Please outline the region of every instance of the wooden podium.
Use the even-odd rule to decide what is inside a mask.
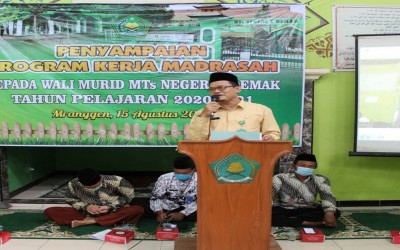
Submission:
[[[237,136],[227,140],[219,141],[180,141],[178,145],[178,151],[191,157],[196,165],[198,177],[197,243],[196,250],[265,250],[270,249],[271,233],[272,184],[272,177],[275,164],[282,155],[292,152],[292,141],[275,141],[271,142],[261,141],[252,141],[242,140]]]

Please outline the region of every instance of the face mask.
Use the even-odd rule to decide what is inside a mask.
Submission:
[[[314,173],[315,169],[309,168],[298,166],[296,166],[297,168],[295,172],[300,175],[303,176],[310,176]]]
[[[93,188],[90,188],[90,190],[95,191],[99,190],[102,186],[103,185],[100,185]]]
[[[175,174],[175,176],[178,180],[183,181],[189,180],[192,176],[192,174]]]

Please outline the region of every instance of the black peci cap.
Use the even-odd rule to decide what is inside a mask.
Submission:
[[[190,157],[185,157],[185,156],[183,157],[178,157],[174,159],[174,168],[177,169],[194,169],[195,167],[195,165],[193,161]]]
[[[237,86],[239,85],[238,78],[234,75],[230,73],[222,72],[215,72],[210,75],[209,84],[213,82],[218,81],[225,80],[233,83],[237,85]]]
[[[294,163],[297,163],[299,161],[308,161],[317,163],[317,161],[315,155],[311,154],[304,153],[297,155],[296,159],[295,157]]]
[[[81,184],[85,186],[90,186],[94,185],[100,181],[101,177],[95,170],[90,168],[88,168],[81,170],[78,174],[78,179]]]

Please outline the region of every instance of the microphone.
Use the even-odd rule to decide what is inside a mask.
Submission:
[[[219,100],[219,96],[217,95],[212,95],[211,97],[211,101],[214,102],[218,102]],[[216,120],[221,118],[218,117],[214,117],[215,113],[216,112],[212,112],[210,115],[210,120]]]

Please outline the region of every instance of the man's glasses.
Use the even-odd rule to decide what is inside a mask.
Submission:
[[[221,91],[221,92],[230,87],[236,87],[232,85],[225,85],[227,86],[222,85],[222,86],[213,87],[209,87],[209,91],[212,92],[217,91],[215,90]]]

